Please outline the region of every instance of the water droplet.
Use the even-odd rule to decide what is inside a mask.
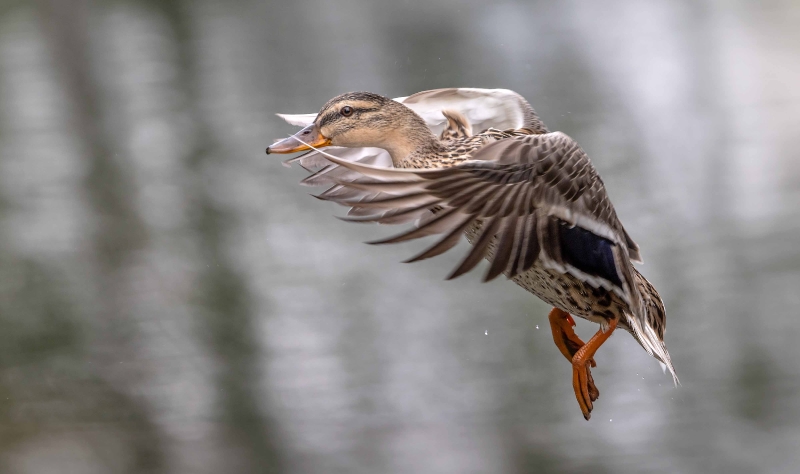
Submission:
[[[535,328],[536,329],[538,330],[539,329],[539,325],[536,325]]]
[[[488,330],[486,330],[485,333],[485,335],[489,336],[488,335]]]

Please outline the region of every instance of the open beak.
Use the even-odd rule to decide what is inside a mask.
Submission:
[[[329,139],[324,137],[319,131],[315,124],[311,124],[290,137],[286,138],[275,143],[266,149],[267,154],[275,153],[280,154],[288,154],[311,149],[311,147],[319,148],[328,146],[331,144]]]

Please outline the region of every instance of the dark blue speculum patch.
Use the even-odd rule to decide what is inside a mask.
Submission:
[[[623,285],[616,270],[613,253],[613,243],[609,240],[577,226],[572,227],[562,222],[560,228],[560,243],[563,260],[574,267],[588,274],[601,277],[619,286]]]

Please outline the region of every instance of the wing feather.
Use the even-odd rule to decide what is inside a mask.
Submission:
[[[484,277],[484,282],[491,281],[505,271],[511,258],[515,243],[516,227],[519,219],[516,216],[504,217],[500,230],[497,235],[497,248],[489,270]]]
[[[457,245],[464,232],[472,223],[474,219],[471,215],[460,213],[459,215],[461,218],[446,235],[435,244],[426,250],[414,257],[404,262],[410,263],[440,255],[450,249]]]
[[[446,279],[453,279],[473,269],[486,255],[486,250],[494,237],[498,226],[499,219],[495,216],[489,218],[487,222],[484,222],[483,230],[480,236],[473,244],[472,248],[468,254],[459,265]]]

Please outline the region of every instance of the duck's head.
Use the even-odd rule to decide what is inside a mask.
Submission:
[[[326,103],[322,108],[313,123],[292,136],[275,143],[266,149],[267,153],[290,153],[328,146],[359,147],[376,147],[386,149],[397,163],[421,146],[437,142],[436,138],[422,119],[410,109],[402,104],[386,97],[367,92],[352,92],[337,96]]]

